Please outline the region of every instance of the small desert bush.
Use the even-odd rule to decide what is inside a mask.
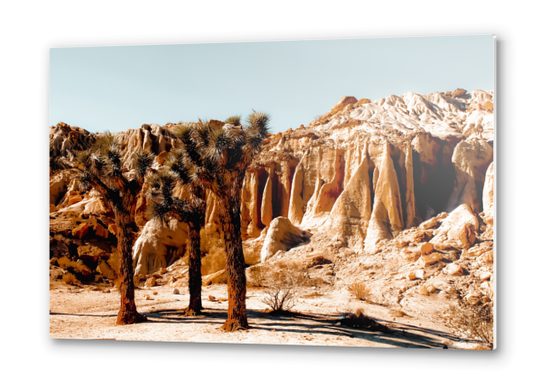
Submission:
[[[57,262],[58,262],[59,267],[65,270],[71,269],[72,270],[76,273],[86,273],[84,272],[90,273],[90,269],[83,264],[82,262],[78,262],[71,260],[67,257],[66,256],[62,256]]]
[[[298,294],[298,288],[302,283],[305,275],[300,271],[288,266],[282,268],[273,270],[269,269],[267,270],[264,278],[266,287],[261,301],[270,308],[272,312],[285,312],[291,310],[295,305]]]
[[[67,284],[74,285],[79,285],[80,283],[75,276],[75,275],[69,272],[67,272],[62,276],[62,280]]]
[[[388,328],[382,325],[371,318],[365,315],[361,309],[357,309],[354,313],[343,313],[341,316],[340,324],[355,328],[360,328],[372,330],[377,331],[386,331]]]
[[[370,289],[366,283],[364,282],[359,281],[354,283],[349,286],[349,291],[359,300],[368,300],[370,296]]]
[[[469,337],[493,348],[493,308],[491,303],[473,306],[467,305],[456,306],[452,305],[445,314],[445,321],[450,328],[456,333],[462,337]]]

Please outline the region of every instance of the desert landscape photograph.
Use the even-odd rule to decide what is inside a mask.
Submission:
[[[496,349],[496,144],[495,41],[492,35],[428,37],[61,48],[50,49],[49,122],[49,336],[54,339],[121,340],[354,347],[452,349],[490,351]]]

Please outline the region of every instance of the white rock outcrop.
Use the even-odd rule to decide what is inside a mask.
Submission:
[[[279,251],[287,251],[296,246],[309,240],[310,234],[306,231],[300,229],[292,224],[288,218],[282,217],[277,217],[270,223],[261,252],[260,261],[265,262]]]
[[[476,232],[480,226],[477,218],[473,213],[469,205],[463,204],[458,207],[444,219],[440,227],[435,231],[435,236],[431,241],[437,250],[444,250],[452,248],[461,249],[465,249],[469,248],[474,244],[476,237]]]
[[[135,274],[147,274],[155,272],[170,265],[172,260],[183,255],[188,235],[188,229],[186,224],[180,223],[176,220],[172,220],[168,223],[164,223],[157,219],[152,219],[146,223],[141,234],[135,243],[133,249],[133,265]]]

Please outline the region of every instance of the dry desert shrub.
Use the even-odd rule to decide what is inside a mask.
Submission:
[[[367,329],[375,331],[387,331],[388,328],[369,317],[365,315],[361,309],[357,309],[354,313],[342,313],[341,317],[340,324],[355,328],[360,328]]]
[[[269,306],[272,312],[286,312],[290,310],[295,306],[295,302],[298,295],[298,288],[302,283],[304,279],[304,274],[298,269],[296,269],[291,266],[285,266],[284,268],[272,269],[267,270],[264,278],[265,290],[261,300],[265,305]]]
[[[359,282],[352,283],[349,287],[349,291],[353,294],[356,299],[365,301],[368,300],[371,294],[370,289],[366,283],[358,281]]]
[[[491,303],[486,304],[473,306],[466,305],[458,306],[452,305],[445,314],[445,321],[456,333],[462,337],[470,337],[488,346],[493,349],[493,308]]]
[[[62,280],[67,284],[74,285],[80,285],[80,283],[75,276],[75,275],[69,272],[67,272],[62,276]]]
[[[64,256],[60,258],[59,258],[57,262],[60,268],[66,270],[70,269],[71,270],[75,273],[86,274],[90,274],[91,272],[89,268],[81,261],[74,261],[65,256]]]

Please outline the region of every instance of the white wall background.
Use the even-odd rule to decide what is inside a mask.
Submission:
[[[540,214],[539,157],[542,129],[539,117],[541,94],[540,12],[535,2],[522,0],[505,2],[460,0],[445,2],[431,0],[391,1],[269,1],[264,4],[248,1],[83,1],[2,2],[0,6],[0,86],[1,162],[2,166],[0,231],[2,266],[0,292],[1,382],[110,382],[124,380],[178,382],[193,380],[204,382],[372,382],[393,383],[502,381],[529,382],[539,380],[540,306],[538,293],[541,262],[539,218]],[[217,345],[161,343],[57,341],[48,339],[48,190],[48,48],[70,46],[252,41],[441,35],[491,33],[498,36],[498,217],[499,221],[498,348],[493,352],[482,352]],[[457,66],[468,65],[468,58],[457,57]],[[120,373],[119,366],[131,371]]]

